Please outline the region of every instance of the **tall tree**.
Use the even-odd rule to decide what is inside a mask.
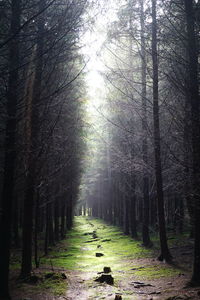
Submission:
[[[8,286],[9,270],[10,250],[11,234],[12,212],[14,193],[14,179],[16,155],[16,135],[17,123],[16,116],[19,92],[19,35],[21,11],[21,0],[11,0],[11,23],[10,28],[9,51],[9,73],[7,97],[7,116],[6,127],[5,150],[4,175],[2,198],[2,210],[0,218],[0,266],[1,270],[0,275],[0,298],[5,299],[10,299]]]
[[[30,146],[28,156],[28,166],[26,178],[26,189],[24,203],[24,210],[23,233],[22,263],[21,272],[21,277],[24,278],[30,276],[32,268],[32,248],[33,226],[33,211],[35,191],[36,173],[36,165],[37,159],[36,155],[38,146],[39,122],[39,107],[41,99],[42,75],[43,63],[44,41],[44,14],[40,12],[44,11],[45,5],[45,1],[41,1],[38,6],[38,12],[41,13],[38,19],[37,41],[36,60],[36,65],[35,76],[34,80],[32,101],[28,104],[31,106],[30,137]]]
[[[157,0],[152,0],[152,51],[153,73],[153,116],[154,138],[154,143],[155,165],[155,170],[157,193],[157,198],[158,214],[159,226],[160,248],[161,252],[159,256],[159,260],[163,260],[170,261],[172,257],[169,251],[167,241],[165,219],[164,205],[163,182],[162,173],[161,156],[160,133],[159,107],[159,92],[158,87],[159,89],[158,82],[159,84],[158,77],[158,62],[157,39]]]
[[[143,221],[142,232],[143,244],[146,246],[151,246],[152,242],[151,244],[149,233],[149,181],[147,169],[148,161],[148,154],[147,131],[147,102],[147,94],[146,79],[147,69],[146,54],[145,31],[145,25],[144,6],[144,2],[145,1],[141,0],[140,7],[140,21],[141,31],[140,35],[141,41],[141,78],[142,90],[141,94],[142,100],[142,135],[143,133],[142,140],[142,152],[144,165],[143,174]]]
[[[198,73],[198,53],[196,41],[195,23],[194,4],[194,0],[184,0],[187,26],[187,42],[188,60],[189,82],[189,89],[188,93],[191,110],[192,139],[192,157],[193,161],[192,166],[193,202],[195,208],[194,233],[195,242],[194,247],[194,258],[192,279],[192,283],[195,284],[200,285],[200,225],[200,165],[200,131],[199,108],[199,103],[200,99],[199,96]]]

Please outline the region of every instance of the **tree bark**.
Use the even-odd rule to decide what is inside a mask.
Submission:
[[[45,217],[46,221],[45,224],[46,222],[45,226],[46,224],[45,229],[45,237],[44,250],[44,254],[46,255],[48,254],[49,238],[49,217],[50,207],[49,209],[50,204],[48,202],[46,205],[46,213]]]
[[[130,209],[130,215],[131,213],[130,223],[131,235],[133,238],[137,238],[138,237],[137,230],[137,224],[136,207],[137,198],[136,195],[136,176],[133,174],[131,177],[132,184],[131,185],[131,192]]]
[[[200,172],[200,159],[199,155],[200,151],[200,134],[199,107],[199,100],[198,73],[198,54],[196,40],[194,16],[194,12],[193,1],[184,0],[187,26],[188,53],[189,79],[189,100],[191,108],[191,114],[192,136],[192,155],[193,161],[192,172],[192,176],[193,200],[195,211],[194,218],[195,216],[194,225],[194,237],[195,241],[194,248],[194,259],[193,266],[192,283],[195,284],[200,285],[200,226],[200,178],[199,180]]]
[[[59,228],[60,224],[59,220],[60,212],[60,200],[58,197],[55,199],[54,206],[54,237],[55,241],[59,241]]]
[[[189,213],[190,223],[190,238],[194,237],[194,214],[195,212],[192,194],[191,188],[192,190],[191,169],[190,165],[191,161],[191,152],[190,148],[191,144],[191,136],[190,123],[191,117],[190,102],[189,91],[188,91],[187,91],[185,99],[184,116],[184,128],[183,137],[184,157],[184,175],[185,173],[184,180],[185,178],[184,187],[184,195],[188,212]],[[187,81],[187,85],[188,87],[188,83]],[[189,90],[189,86],[188,89]]]
[[[35,220],[34,237],[34,254],[35,264],[36,268],[39,268],[39,264],[38,249],[38,240],[39,224],[39,209],[40,211],[39,204],[39,189],[37,189],[37,192],[35,204]]]
[[[33,213],[34,199],[36,179],[36,172],[37,166],[36,162],[38,158],[36,153],[38,148],[38,135],[39,127],[38,129],[39,119],[39,110],[38,105],[40,102],[42,82],[43,55],[44,39],[43,33],[44,29],[44,16],[40,15],[38,22],[37,50],[37,56],[33,94],[31,114],[31,121],[30,144],[30,151],[28,161],[28,166],[25,197],[24,204],[24,210],[23,233],[22,263],[21,270],[20,278],[25,278],[30,276],[32,268],[32,249],[33,227]],[[45,4],[44,2],[39,2],[39,11],[42,11]]]
[[[158,99],[159,101],[158,86],[158,64],[157,41],[157,0],[152,0],[152,50],[153,72],[153,108],[154,142],[155,168],[156,181],[157,193],[158,215],[159,225],[159,230],[160,244],[161,252],[158,259],[161,260],[170,261],[172,257],[169,251],[167,242],[166,229],[165,221],[164,202],[163,186],[162,171],[161,160],[160,137],[160,131],[159,108],[159,104]]]
[[[66,228],[65,223],[66,225],[65,218],[66,204],[65,199],[61,199],[61,239],[64,239],[65,238]]]
[[[142,235],[143,245],[147,247],[152,245],[152,242],[150,241],[149,230],[149,180],[147,171],[148,159],[148,154],[147,131],[147,119],[146,96],[146,76],[147,70],[146,57],[146,53],[145,38],[144,34],[145,30],[144,11],[144,2],[145,1],[141,0],[140,18],[141,32],[141,63],[142,71],[141,69],[142,95],[141,93],[142,101],[142,135],[143,133],[142,140],[142,153],[144,166],[143,171],[143,214]]]
[[[5,149],[4,172],[4,178],[2,194],[2,214],[0,217],[0,264],[1,268],[0,275],[0,298],[6,299],[10,299],[8,286],[10,253],[11,231],[12,210],[14,193],[14,174],[16,158],[16,151],[15,147],[16,139],[16,129],[17,125],[16,118],[19,77],[19,36],[18,32],[20,27],[21,5],[21,0],[11,0],[11,19],[10,36],[13,36],[9,45],[9,77],[8,81],[7,104],[7,115],[6,128]]]
[[[19,228],[19,201],[17,193],[14,198],[13,220],[13,232],[14,244],[16,248],[19,248],[20,247],[20,243]]]

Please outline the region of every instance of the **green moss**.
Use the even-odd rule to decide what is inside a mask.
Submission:
[[[38,279],[37,283],[20,281],[17,281],[16,286],[19,292],[22,294],[26,295],[28,291],[29,296],[30,295],[43,294],[48,294],[46,295],[52,294],[56,296],[64,295],[67,289],[67,281],[63,276],[61,273],[56,273],[52,272],[53,276],[46,278],[46,273],[39,273],[35,275],[34,276],[38,278]]]
[[[19,270],[21,266],[21,264],[19,263],[12,263],[10,264],[10,268],[11,272],[13,270]]]
[[[180,272],[181,271],[175,268],[170,266],[156,265],[152,265],[150,266],[149,266],[139,270],[136,270],[134,273],[134,275],[141,277],[144,277],[150,279],[154,279],[164,277],[170,277],[178,275]]]
[[[174,268],[164,264],[160,264],[146,265],[143,259],[146,258],[155,257],[155,251],[159,246],[158,236],[153,237],[154,249],[147,249],[141,246],[141,242],[134,240],[130,237],[123,234],[123,233],[118,227],[108,225],[101,220],[95,219],[91,219],[87,217],[75,217],[73,229],[69,233],[68,231],[67,239],[61,242],[49,253],[48,257],[41,258],[41,265],[45,265],[53,270],[57,267],[69,270],[73,270],[83,272],[91,272],[93,277],[106,266],[111,267],[113,273],[114,281],[113,292],[117,292],[117,289],[120,283],[131,276],[139,277],[149,279],[174,276],[178,274],[180,270]],[[39,291],[43,290],[56,295],[61,295],[66,292],[67,286],[67,281],[59,278],[50,278],[41,281],[36,287]],[[128,291],[124,299],[134,299],[134,296],[127,294],[131,291]],[[95,252],[100,252],[104,254],[102,257],[96,257]],[[13,264],[13,268],[19,268],[19,264],[15,259],[15,264]],[[141,267],[139,259],[142,259],[143,268],[139,269]],[[93,280],[88,282],[89,285],[94,284]],[[94,231],[98,238],[93,238]]]
[[[134,241],[129,237],[124,235],[117,227],[109,226],[101,220],[92,219],[91,222],[89,219],[82,217],[75,217],[74,228],[69,233],[66,241],[59,245],[59,248],[51,252],[48,258],[41,259],[43,264],[51,264],[55,267],[62,267],[66,269],[85,271],[101,271],[105,265],[112,266],[113,271],[124,268],[124,265],[128,259],[147,257],[152,256],[152,251],[141,247],[139,241]],[[104,256],[100,257],[95,256],[96,251],[104,254]],[[96,232],[98,240],[92,238],[93,231]],[[99,244],[102,248],[97,248]],[[62,249],[65,248],[65,251]]]
[[[69,232],[67,240],[59,244],[60,245],[53,250],[47,258],[43,258],[41,262],[48,265],[53,265],[53,267],[61,267],[65,269],[92,272],[102,271],[104,266],[110,266],[113,272],[122,271],[129,272],[133,259],[138,259],[152,257],[155,249],[147,249],[141,246],[141,243],[123,234],[123,232],[117,227],[108,225],[101,220],[82,217],[76,217],[74,223],[73,229]],[[160,271],[154,267],[142,272],[139,270],[137,275],[147,276],[149,271],[150,276],[159,276],[162,269],[164,274],[172,273],[171,268],[167,271],[162,268]],[[97,234],[98,240],[92,238],[93,230]],[[95,256],[96,251],[104,254],[104,256],[100,257]]]
[[[55,275],[49,278],[46,278],[37,285],[37,289],[42,291],[45,292],[45,291],[48,292],[52,293],[57,296],[61,295],[65,293],[67,288],[67,284],[66,280],[63,279],[60,273],[56,273]]]

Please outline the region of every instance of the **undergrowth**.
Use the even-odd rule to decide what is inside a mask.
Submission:
[[[151,249],[147,249],[141,246],[141,242],[134,240],[130,237],[124,234],[118,227],[109,225],[103,221],[98,219],[93,219],[86,217],[75,217],[73,229],[69,233],[67,239],[58,245],[51,253],[48,258],[43,258],[41,262],[44,264],[52,264],[56,269],[56,267],[84,272],[98,272],[102,271],[104,266],[110,266],[113,272],[117,272],[117,277],[120,278],[122,274],[126,272],[130,274],[131,266],[134,266],[134,259],[138,260],[137,265],[143,259],[155,257],[155,251],[157,248],[156,238],[154,238],[155,247]],[[154,279],[160,277],[174,276],[180,272],[178,269],[165,264],[156,265],[152,263],[152,266],[145,266],[140,270],[132,272],[135,276],[150,278]],[[96,257],[96,252],[104,254],[100,257]]]
[[[117,288],[121,281],[136,278],[145,280],[167,277],[177,276],[180,271],[178,268],[162,263],[155,262],[155,254],[159,246],[158,237],[155,236],[152,238],[154,246],[151,250],[141,246],[141,242],[123,234],[123,233],[118,227],[109,225],[102,220],[85,217],[75,217],[73,229],[67,233],[67,238],[59,243],[50,251],[49,255],[40,259],[40,271],[46,268],[54,272],[71,271],[76,271],[82,273],[89,272],[96,276],[97,272],[101,272],[105,266],[110,267],[115,280],[114,288]],[[61,295],[65,293],[67,288],[67,281],[59,278],[52,280],[52,278],[47,279],[37,282],[37,285],[29,287],[36,292],[45,291],[57,295]],[[170,246],[183,242],[185,236],[177,238],[173,236],[170,240]],[[15,257],[12,264],[12,270],[18,270],[20,265],[19,259]],[[96,257],[96,253],[101,253],[102,257]],[[92,283],[88,281],[88,288]],[[25,285],[21,285],[22,288],[28,287]],[[43,270],[43,277],[45,275]]]

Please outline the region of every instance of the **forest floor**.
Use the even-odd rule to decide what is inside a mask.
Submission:
[[[192,241],[185,235],[180,236],[171,235],[169,239],[170,250],[174,258],[174,263],[171,265],[155,260],[158,254],[158,242],[157,237],[153,239],[154,246],[151,250],[143,248],[140,241],[135,241],[121,232],[117,227],[111,226],[100,220],[84,217],[76,217],[73,228],[68,235],[67,240],[62,241],[53,249],[51,249],[49,256],[41,258],[40,268],[34,270],[32,281],[24,283],[17,280],[18,268],[19,264],[13,264],[11,274],[12,300],[70,300],[115,299],[116,295],[121,295],[122,300],[134,299],[143,300],[158,299],[163,300],[200,299],[200,288],[186,288],[186,285],[189,280],[191,275],[192,259]],[[99,278],[113,280],[113,284],[102,283],[94,280]],[[103,273],[104,267],[111,267],[111,273]]]

